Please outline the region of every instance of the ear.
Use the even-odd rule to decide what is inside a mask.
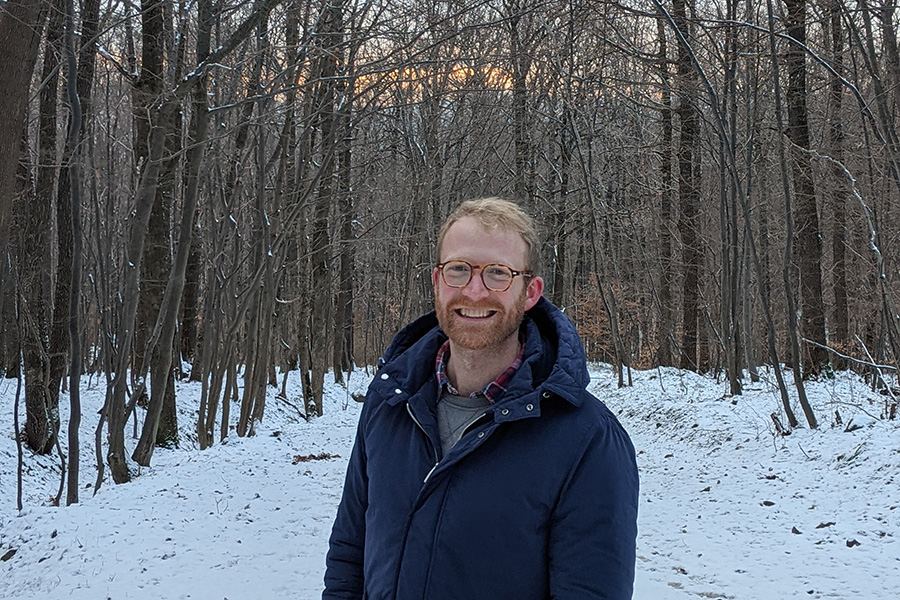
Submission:
[[[433,288],[435,297],[437,297],[438,293],[438,285],[440,276],[439,270],[436,266],[433,270],[432,275]]]
[[[537,304],[542,295],[544,287],[544,280],[540,277],[533,277],[529,282],[526,291],[526,295],[525,310],[527,311]]]

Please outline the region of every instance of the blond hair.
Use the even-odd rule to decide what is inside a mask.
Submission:
[[[526,244],[526,269],[537,275],[540,267],[540,240],[532,218],[516,203],[497,197],[488,197],[464,201],[446,220],[439,231],[437,246],[439,256],[446,233],[453,224],[464,217],[473,217],[486,229],[497,229],[517,233]]]

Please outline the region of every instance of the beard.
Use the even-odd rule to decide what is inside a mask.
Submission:
[[[469,350],[482,350],[499,345],[517,333],[524,316],[527,292],[525,288],[509,309],[494,298],[488,298],[480,302],[473,303],[459,297],[446,303],[441,302],[439,298],[435,297],[435,308],[439,324],[448,337],[456,346]],[[483,323],[463,317],[456,312],[460,308],[495,311]]]

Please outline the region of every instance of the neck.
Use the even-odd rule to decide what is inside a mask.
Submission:
[[[450,357],[447,364],[447,376],[461,396],[468,396],[476,392],[481,392],[489,383],[493,381],[512,364],[519,352],[519,345],[518,332],[515,333],[499,344],[482,349],[476,350],[462,348],[450,341]]]

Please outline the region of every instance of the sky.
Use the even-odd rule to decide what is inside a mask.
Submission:
[[[634,386],[619,389],[608,365],[592,365],[590,391],[610,407],[630,433],[636,449],[641,480],[635,600],[732,599],[736,600],[785,599],[897,600],[900,593],[900,422],[882,419],[888,397],[875,392],[852,373],[837,373],[834,379],[809,384],[807,391],[821,425],[816,431],[800,426],[787,435],[776,435],[770,414],[780,414],[780,397],[771,372],[736,396],[729,396],[727,382],[674,369],[633,372]],[[95,496],[92,487],[95,476],[93,433],[105,390],[101,380],[85,378],[81,387],[85,415],[81,429],[81,503],[68,507],[51,506],[59,484],[58,458],[25,455],[23,511],[16,510],[16,447],[11,423],[16,381],[0,378],[0,559],[0,599],[167,599],[234,600],[264,598],[316,599],[321,595],[325,553],[361,406],[350,394],[363,393],[372,375],[356,370],[343,387],[326,378],[325,416],[306,422],[294,408],[301,405],[298,374],[289,375],[287,403],[268,390],[265,416],[254,437],[240,438],[233,432],[226,441],[200,452],[192,432],[201,389],[198,383],[177,382],[182,447],[156,450],[150,468],[142,468],[132,482],[118,486],[108,479]],[[62,394],[62,420],[66,427],[68,395]]]

